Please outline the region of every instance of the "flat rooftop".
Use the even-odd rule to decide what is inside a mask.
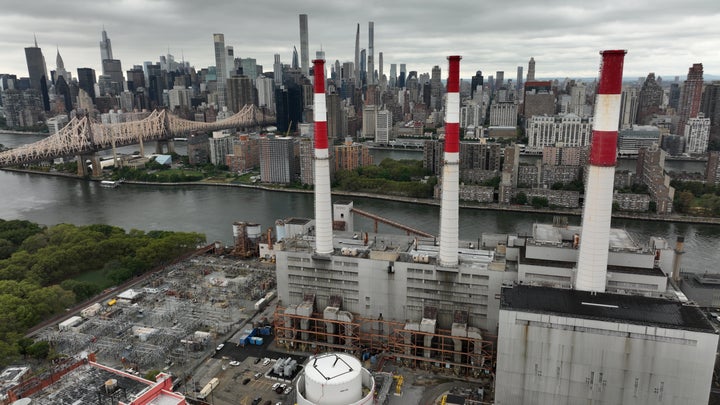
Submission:
[[[540,266],[548,266],[571,269],[576,267],[577,263],[576,261],[565,261],[555,260],[551,258],[543,259],[527,258],[525,248],[521,246],[520,251],[520,263],[522,264]],[[613,273],[620,273],[642,275],[660,277],[666,277],[665,273],[659,267],[647,268],[641,268],[625,266],[609,265],[607,267],[608,272]]]
[[[561,227],[556,227],[551,224],[537,223],[533,225],[533,234],[531,243],[542,245],[554,245],[559,246],[572,247],[573,235],[581,235],[582,227],[572,225]],[[642,247],[634,240],[626,230],[611,227],[609,237],[609,249],[613,251],[642,251]],[[580,243],[584,242],[580,239]]]
[[[702,312],[696,307],[682,305],[678,302],[657,298],[638,296],[603,293],[592,294],[585,291],[559,289],[544,287],[533,287],[521,285],[502,290],[501,309],[521,311],[535,313],[542,313],[588,319],[687,330],[691,330],[708,333],[715,333],[714,329]]]

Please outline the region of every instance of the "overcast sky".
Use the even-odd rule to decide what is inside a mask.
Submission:
[[[669,80],[679,74],[683,79],[692,63],[703,63],[705,74],[720,74],[720,0],[541,0],[513,0],[488,2],[483,0],[333,0],[271,0],[235,2],[224,0],[1,0],[4,5],[0,14],[0,72],[28,76],[23,47],[32,46],[35,33],[48,65],[48,72],[55,68],[57,45],[67,68],[75,76],[77,67],[91,67],[100,72],[99,42],[103,24],[112,42],[114,57],[121,60],[125,71],[144,61],[156,61],[169,50],[178,60],[183,56],[197,69],[214,65],[212,33],[224,33],[226,44],[234,46],[236,56],[256,58],[266,71],[272,71],[273,54],[280,53],[283,63],[291,63],[293,45],[300,51],[298,14],[308,14],[311,59],[322,46],[329,63],[354,60],[356,23],[361,27],[361,48],[368,48],[368,21],[374,21],[376,69],[379,51],[384,53],[385,74],[389,73],[390,63],[406,63],[408,71],[429,72],[433,65],[440,65],[444,79],[447,74],[447,55],[462,55],[461,74],[467,79],[479,69],[487,76],[503,69],[506,79],[515,79],[517,66],[523,66],[525,74],[530,56],[536,59],[536,77],[596,77],[599,64],[599,51],[605,49],[627,49],[624,78],[633,79],[653,71]]]

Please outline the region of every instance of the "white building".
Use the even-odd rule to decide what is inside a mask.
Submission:
[[[484,115],[482,112],[482,106],[474,101],[469,100],[464,102],[464,105],[460,109],[460,127],[466,129],[470,127],[476,127],[484,125]]]
[[[376,126],[375,131],[375,143],[385,144],[390,141],[390,135],[392,127],[392,115],[390,111],[386,110],[377,111],[375,123]]]
[[[377,106],[373,105],[367,105],[363,107],[362,115],[362,137],[366,139],[371,138],[375,138],[376,123],[377,113]]]
[[[60,131],[69,121],[68,115],[62,114],[51,118],[47,119],[46,124],[48,126],[48,130],[50,134],[54,134]]]
[[[490,111],[490,126],[509,127],[515,127],[517,124],[517,105],[513,102],[502,102],[491,104]]]
[[[581,147],[588,146],[591,138],[593,117],[582,118],[574,114],[565,114],[567,115],[545,116],[533,116],[527,120],[526,129],[526,133],[528,140],[527,151],[534,152],[542,152],[543,147],[549,146]]]
[[[267,108],[271,112],[275,112],[274,91],[274,80],[264,76],[263,74],[256,79],[255,84],[258,94],[258,106]]]
[[[187,89],[182,86],[175,85],[172,89],[168,91],[168,107],[172,110],[179,108],[190,108],[191,104],[192,89]]]
[[[698,308],[667,299],[519,285],[503,291],[500,313],[495,393],[495,403],[499,405],[522,404],[703,404],[708,402],[718,339],[713,327]]]
[[[225,156],[233,153],[233,140],[235,137],[231,136],[231,131],[227,130],[213,131],[213,137],[209,139],[210,153],[210,159],[212,164],[217,165],[225,164]]]
[[[704,116],[701,112],[698,118],[689,118],[685,126],[685,131],[684,135],[686,148],[686,153],[693,154],[704,154],[707,152],[710,127],[710,118],[704,118]]]

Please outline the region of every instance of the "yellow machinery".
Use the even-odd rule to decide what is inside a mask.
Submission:
[[[395,395],[400,395],[402,394],[402,390],[403,380],[404,380],[402,375],[393,375],[393,378],[396,382],[396,386]]]

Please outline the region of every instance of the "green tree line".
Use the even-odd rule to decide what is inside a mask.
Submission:
[[[22,340],[26,330],[45,319],[62,312],[67,308],[94,296],[107,286],[120,283],[160,265],[171,261],[178,256],[195,249],[197,244],[205,241],[204,235],[196,233],[133,230],[126,232],[120,228],[104,225],[79,226],[63,224],[45,228],[27,221],[0,221],[0,316],[0,367],[5,365],[23,355],[48,354],[41,343]],[[77,279],[91,273],[97,273],[97,277],[91,281],[82,281]]]
[[[348,191],[374,193],[419,198],[432,198],[437,179],[427,169],[423,168],[421,161],[413,160],[401,160],[385,159],[377,166],[368,166],[359,168],[352,171],[340,171],[336,173],[334,187],[340,190]],[[431,175],[427,181],[423,179]]]
[[[674,211],[679,213],[702,216],[720,216],[720,185],[710,184],[693,181],[688,182],[673,180],[670,184],[675,188],[674,201]]]

